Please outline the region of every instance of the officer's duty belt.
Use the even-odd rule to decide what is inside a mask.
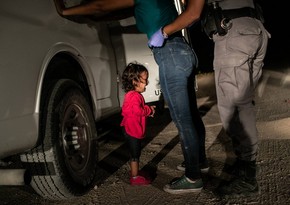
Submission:
[[[254,8],[248,7],[243,7],[245,8],[232,9],[222,10],[222,13],[225,18],[232,19],[243,17],[248,17],[257,18],[256,10]]]

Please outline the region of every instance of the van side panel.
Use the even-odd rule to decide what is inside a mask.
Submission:
[[[117,81],[116,66],[114,54],[109,36],[109,32],[105,22],[88,24],[86,23],[80,24],[61,17],[57,14],[53,1],[42,1],[28,0],[24,2],[20,0],[0,1],[0,24],[1,28],[0,37],[0,91],[1,95],[0,102],[0,158],[16,153],[21,150],[26,150],[34,147],[38,139],[38,124],[39,102],[41,93],[42,79],[45,74],[46,66],[50,62],[43,62],[54,57],[49,55],[59,52],[71,52],[64,47],[57,51],[58,44],[67,44],[74,48],[78,53],[71,53],[80,63],[87,77],[95,107],[98,112],[95,116],[97,118],[103,115],[101,110],[115,110],[120,107],[117,92]]]

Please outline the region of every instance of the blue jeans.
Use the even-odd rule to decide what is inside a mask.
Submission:
[[[155,60],[159,67],[160,84],[164,98],[168,105],[172,119],[178,130],[186,168],[185,175],[192,179],[196,179],[200,178],[200,174],[199,163],[206,161],[205,152],[205,128],[200,116],[197,106],[194,85],[194,74],[193,70],[197,65],[197,58],[194,52],[183,37],[175,37],[171,39],[168,39],[163,47],[157,48],[152,48]]]

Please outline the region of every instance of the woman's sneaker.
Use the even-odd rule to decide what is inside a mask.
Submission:
[[[146,178],[142,176],[134,176],[136,177],[131,177],[130,180],[130,184],[134,186],[139,186],[151,184],[151,180]]]
[[[206,174],[209,172],[209,166],[207,162],[200,164],[200,169],[201,173]],[[185,163],[184,160],[181,164],[177,165],[177,170],[181,171],[185,171]]]
[[[199,179],[195,181],[191,182],[190,182],[188,178],[185,175],[168,184],[164,186],[163,190],[166,192],[173,194],[181,194],[186,193],[199,192],[201,191],[203,187],[203,183],[202,179]]]

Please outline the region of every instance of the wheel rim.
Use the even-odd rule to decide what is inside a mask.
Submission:
[[[64,113],[64,117],[62,121],[62,129],[63,137],[62,135],[64,153],[65,155],[65,162],[70,168],[69,170],[73,171],[75,174],[80,173],[85,169],[89,159],[90,145],[90,135],[91,135],[89,127],[89,121],[82,108],[76,104],[70,104],[66,109]]]

